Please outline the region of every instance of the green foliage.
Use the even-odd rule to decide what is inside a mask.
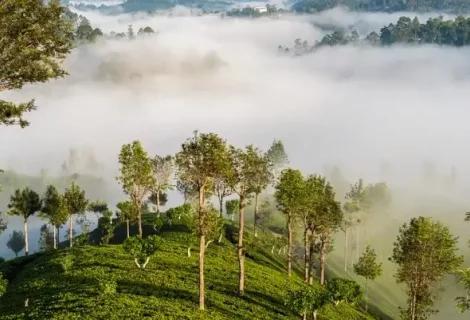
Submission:
[[[274,167],[275,177],[277,177],[280,170],[281,171],[288,163],[289,165],[288,155],[285,150],[284,146],[281,140],[277,140],[275,139],[272,144],[271,146],[266,153],[266,156]]]
[[[318,290],[312,286],[306,285],[299,290],[289,291],[286,297],[285,302],[286,306],[293,312],[296,314],[305,315],[307,319],[316,319],[316,316],[314,316],[317,312],[327,304],[328,300],[328,293],[322,289]]]
[[[374,280],[382,274],[382,263],[377,263],[377,256],[374,250],[368,245],[367,245],[364,252],[357,262],[353,264],[354,272],[358,275],[363,277],[367,280]]]
[[[328,292],[330,299],[337,305],[343,302],[350,304],[354,304],[362,299],[362,292],[360,286],[354,281],[348,279],[338,278],[334,278],[326,284],[326,289]]]
[[[87,43],[88,42],[95,42],[99,37],[103,36],[103,35],[102,31],[98,28],[93,28],[90,23],[88,19],[84,17],[81,17],[81,20],[76,30],[75,35],[75,39],[81,42]]]
[[[137,34],[140,36],[145,35],[150,35],[155,33],[155,32],[151,27],[147,26],[143,28],[141,28],[139,29]]]
[[[142,237],[141,210],[142,205],[145,198],[151,191],[155,184],[155,178],[153,173],[153,169],[151,161],[147,153],[143,148],[141,142],[136,140],[129,144],[123,145],[119,156],[120,174],[116,179],[122,185],[124,193],[128,194],[136,209],[136,213],[139,229],[139,236]]]
[[[108,210],[107,210],[103,212],[103,216],[99,218],[98,223],[98,229],[100,232],[101,239],[100,242],[102,244],[108,244],[111,239],[113,236],[114,227],[112,223],[112,212]]]
[[[304,187],[304,179],[302,174],[299,170],[289,169],[291,168],[283,170],[281,176],[276,186],[276,191],[274,195],[277,205],[278,209],[285,214],[296,214],[300,212],[300,208],[301,202],[299,198]]]
[[[69,22],[61,18],[63,9],[58,0],[54,0],[46,2],[39,0],[3,0],[0,7],[0,50],[2,54],[0,60],[0,91],[7,90],[21,89],[25,84],[46,82],[51,79],[62,77],[67,74],[60,65],[62,61],[71,50],[72,28]],[[30,123],[23,118],[23,114],[36,109],[33,101],[17,105],[0,99],[0,124],[9,125],[19,124],[23,128]]]
[[[154,189],[153,190],[157,195],[161,192],[172,189],[171,183],[171,179],[174,169],[174,160],[172,156],[168,155],[164,157],[156,155],[155,157],[151,159],[152,166],[155,179]],[[159,208],[159,203],[157,205]]]
[[[58,227],[64,224],[67,220],[69,214],[67,208],[64,197],[60,195],[56,187],[52,185],[48,185],[46,189],[43,200],[43,206],[40,214],[41,218],[47,219],[49,223],[55,227]]]
[[[456,310],[460,313],[470,310],[470,268],[466,268],[468,269],[459,270],[457,273],[459,277],[459,279],[458,283],[462,285],[463,285],[464,288],[466,292],[466,296],[464,297],[457,297],[456,300],[457,304],[456,306]]]
[[[34,191],[28,188],[26,188],[21,190],[17,188],[14,193],[10,198],[10,202],[8,206],[9,210],[8,215],[16,215],[20,216],[25,220],[36,213],[41,210],[42,206],[42,202],[38,194]]]
[[[225,202],[226,214],[232,218],[230,219],[233,219],[233,215],[238,214],[239,214],[239,200],[237,199],[233,199]]]
[[[6,242],[7,247],[15,253],[15,257],[19,255],[17,254],[25,248],[25,237],[23,232],[22,231],[18,231],[14,230],[10,236],[10,237],[7,243]]]
[[[123,243],[123,247],[124,251],[130,255],[135,258],[135,261],[138,267],[144,269],[151,256],[155,254],[161,244],[162,241],[160,237],[155,235],[151,235],[144,239],[140,237],[130,237],[126,239]]]
[[[40,251],[48,251],[53,249],[54,247],[54,241],[53,234],[49,229],[48,225],[46,224],[45,224],[41,226],[40,230],[40,234],[38,242]]]
[[[99,216],[99,215],[103,215],[107,210],[108,212],[108,206],[105,200],[96,200],[91,202],[90,202],[87,207],[87,211],[89,211],[93,212]]]
[[[8,284],[8,280],[4,279],[2,273],[0,273],[0,297],[4,295],[6,293]]]
[[[130,201],[122,201],[124,202],[119,202],[116,206],[118,209],[117,216],[119,220],[123,222],[127,220],[134,221],[135,221],[137,215],[137,211],[135,208],[134,204]]]
[[[79,185],[74,182],[72,182],[71,186],[65,190],[64,197],[65,202],[69,215],[74,215],[83,214],[87,209],[89,203],[87,199],[85,190],[82,190]]]
[[[434,222],[431,218],[421,217],[416,218],[412,218],[409,224],[404,224],[401,228],[393,249],[393,253],[390,260],[397,264],[397,270],[395,276],[398,283],[403,283],[407,286],[408,302],[408,309],[403,311],[403,316],[408,318],[410,314],[415,314],[418,319],[424,318],[436,312],[433,308],[435,299],[433,291],[435,287],[442,279],[446,275],[456,270],[463,261],[463,257],[457,255],[457,250],[458,238],[452,236],[449,229],[440,222]]]

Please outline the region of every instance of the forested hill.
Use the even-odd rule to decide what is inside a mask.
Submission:
[[[466,0],[412,0],[408,1],[400,0],[301,0],[292,2],[292,9],[298,12],[312,13],[329,9],[339,6],[343,6],[351,10],[368,11],[384,11],[388,12],[407,11],[418,11],[422,12],[431,11],[449,12],[458,13],[470,12],[470,1]]]

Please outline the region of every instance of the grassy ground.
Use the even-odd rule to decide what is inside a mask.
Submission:
[[[0,265],[0,270],[11,280],[6,294],[0,301],[0,319],[181,319],[297,319],[298,317],[288,312],[283,302],[287,289],[298,287],[303,283],[297,274],[289,281],[286,277],[284,256],[270,253],[268,248],[253,246],[246,260],[246,294],[242,297],[236,297],[238,278],[238,262],[234,244],[226,238],[219,244],[211,243],[206,253],[206,312],[198,312],[198,252],[194,249],[191,257],[187,257],[184,230],[176,226],[164,229],[161,234],[165,241],[158,253],[151,259],[146,270],[138,269],[131,258],[124,253],[120,245],[88,246],[11,260]],[[370,319],[366,315],[347,305],[331,306],[323,311],[318,319],[343,320]],[[24,303],[27,298],[29,306],[25,308]]]

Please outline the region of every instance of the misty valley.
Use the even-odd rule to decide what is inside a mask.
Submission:
[[[466,103],[470,86],[470,1],[464,0],[441,1],[359,0],[234,1],[60,0],[2,0],[0,8],[0,319],[204,319],[405,320],[468,319],[470,312],[470,186],[468,109]]]

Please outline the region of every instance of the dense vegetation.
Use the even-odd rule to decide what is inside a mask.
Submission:
[[[470,18],[460,16],[453,20],[445,20],[441,16],[437,18],[431,18],[425,23],[420,23],[419,18],[400,17],[396,24],[392,23],[384,27],[378,32],[373,31],[362,39],[360,37],[356,30],[352,29],[348,35],[344,29],[337,29],[332,33],[325,36],[319,41],[316,41],[313,45],[309,45],[308,41],[302,41],[302,39],[296,39],[294,48],[285,48],[279,45],[278,50],[282,52],[293,52],[297,55],[313,52],[317,49],[327,46],[356,45],[383,46],[388,46],[396,44],[407,45],[414,45],[431,44],[443,46],[451,46],[460,47],[470,45]]]

